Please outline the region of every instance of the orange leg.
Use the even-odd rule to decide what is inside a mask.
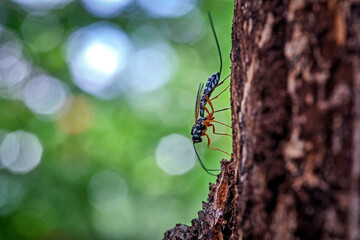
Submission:
[[[208,126],[213,128],[213,134],[220,135],[232,136],[232,135],[225,133],[216,133],[215,130],[215,126],[212,124],[209,123],[207,124]]]
[[[212,104],[208,97],[209,96],[206,96],[206,100],[207,100],[204,105],[207,103],[209,103],[210,106],[212,110],[212,112],[211,117],[214,113],[214,109]]]
[[[208,115],[212,115],[206,107],[206,105],[205,107],[206,101],[203,107],[205,109],[208,114]]]
[[[210,122],[215,122],[228,127],[231,128],[233,128],[229,125],[227,125],[223,123],[213,120],[207,120]]]
[[[217,150],[222,152],[230,156],[231,157],[233,156],[228,153],[218,148],[212,148],[208,145],[210,145],[210,139],[208,135],[204,132],[203,134],[207,137],[208,141],[207,147],[212,150]]]
[[[212,110],[212,114],[214,114],[214,112],[215,112],[212,104],[211,101],[217,98],[223,93],[231,86],[229,84],[225,89],[218,94],[218,95],[211,99],[208,98],[208,96],[206,96],[206,100],[204,104],[203,103],[203,108],[206,110],[209,115],[210,115],[210,113],[205,106],[208,102],[209,104],[210,105]]]
[[[206,96],[206,100],[208,100],[204,103],[203,107],[208,114],[208,117],[209,115],[211,119],[214,113],[214,109],[213,106],[208,97],[209,96]],[[212,113],[210,113],[206,106],[205,107],[206,103],[210,103],[209,104],[212,110]]]

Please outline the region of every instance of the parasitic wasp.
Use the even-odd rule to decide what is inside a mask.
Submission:
[[[231,86],[229,85],[223,90],[219,94],[212,98],[211,97],[212,92],[219,86],[223,84],[224,82],[230,75],[227,76],[224,80],[220,82],[221,73],[222,69],[222,57],[220,48],[215,30],[211,16],[210,12],[208,12],[208,15],[213,34],[215,39],[218,50],[220,62],[220,67],[219,72],[212,74],[208,79],[204,88],[204,83],[200,84],[197,93],[195,105],[195,123],[192,128],[191,131],[194,149],[200,164],[203,169],[208,173],[215,176],[217,176],[210,171],[220,171],[216,169],[207,169],[204,165],[196,149],[195,144],[202,142],[202,137],[206,135],[207,141],[208,139],[207,147],[212,150],[217,150],[222,152],[230,156],[232,155],[218,148],[214,148],[210,147],[210,137],[206,132],[209,127],[212,127],[213,131],[213,134],[231,136],[230,134],[224,133],[216,133],[214,123],[217,123],[231,128],[231,126],[225,124],[215,120],[214,113],[230,109],[231,108],[226,108],[219,110],[215,111],[213,106],[212,101],[219,97],[223,93]],[[206,104],[209,104],[211,111],[206,107]],[[205,112],[208,114],[205,116]]]

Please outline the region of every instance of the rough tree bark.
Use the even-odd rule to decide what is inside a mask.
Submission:
[[[165,233],[164,239],[345,239],[360,240],[360,2],[348,0],[262,0],[235,0],[235,6],[232,37],[233,45],[231,56],[232,61],[231,90],[233,137],[233,160],[221,162],[222,170],[218,177],[216,184],[211,184],[208,200],[199,213],[199,218],[192,220],[192,226],[178,225]]]

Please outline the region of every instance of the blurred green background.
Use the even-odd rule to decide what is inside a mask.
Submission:
[[[2,0],[0,4],[0,239],[8,240],[19,239],[161,239],[164,232],[179,223],[189,224],[197,215],[207,197],[209,182],[215,182],[216,178],[205,173],[198,164],[192,147],[190,130],[194,122],[194,104],[198,85],[219,69],[218,54],[207,16],[207,10],[211,11],[223,55],[222,79],[230,73],[231,30],[233,11],[233,1],[229,0],[56,0]],[[207,168],[219,168],[219,161],[227,156],[220,152],[215,152],[206,148],[206,143],[201,143],[196,146]],[[231,152],[231,137],[218,137],[210,134],[213,146]],[[228,91],[214,102],[215,110],[230,106]],[[216,120],[231,124],[231,117],[229,111],[216,114]],[[231,130],[219,125],[216,131],[231,133]]]

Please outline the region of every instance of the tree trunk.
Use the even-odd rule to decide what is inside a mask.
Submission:
[[[178,225],[165,233],[165,239],[345,239],[360,240],[360,2],[347,0],[289,0],[285,1],[257,0],[235,0],[233,31],[231,90],[233,138],[233,160],[221,162],[222,170],[215,185],[211,185],[208,201],[204,206],[197,219],[192,220],[192,226]]]

